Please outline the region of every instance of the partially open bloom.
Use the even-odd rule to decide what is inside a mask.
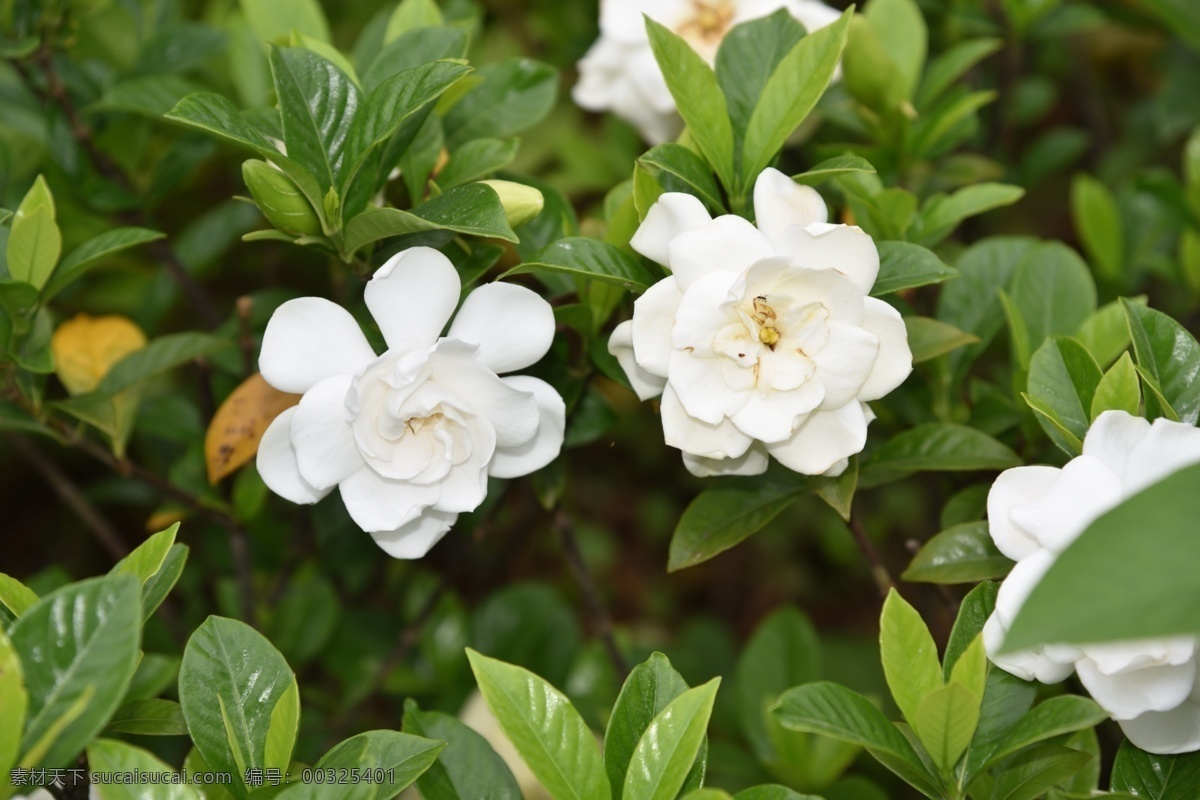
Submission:
[[[999,590],[995,610],[984,627],[984,644],[993,663],[1020,678],[1050,683],[1061,681],[1075,672],[1095,700],[1116,720],[1134,745],[1150,752],[1168,754],[1200,750],[1200,685],[1197,681],[1197,661],[1200,639],[1189,637],[1150,639],[1078,646],[1050,645],[1013,653],[998,654],[1008,630],[1025,600],[1060,554],[1097,518],[1126,499],[1183,467],[1200,461],[1200,428],[1159,418],[1153,424],[1120,410],[1101,413],[1085,437],[1082,453],[1061,469],[1044,466],[1019,467],[1002,472],[990,491],[987,504],[990,533],[1001,553],[1018,562]]]
[[[753,195],[758,227],[733,214],[712,219],[699,200],[688,194],[666,193],[651,208],[632,241],[634,249],[671,270],[671,276],[655,284],[636,301],[633,319],[614,329],[609,345],[642,400],[662,395],[661,410],[666,443],[682,450],[687,468],[697,475],[759,474],[767,468],[769,454],[790,469],[807,474],[838,475],[864,446],[871,413],[865,402],[881,398],[902,383],[912,370],[905,324],[896,309],[868,295],[880,267],[875,242],[858,227],[828,224],[826,207],[817,192],[770,168],[758,177]]]
[[[549,350],[555,328],[552,309],[537,293],[513,284],[491,283],[468,295],[445,337],[440,335],[458,303],[462,284],[451,262],[436,250],[419,246],[396,255],[375,273],[365,290],[365,301],[386,342],[387,350],[377,357],[350,312],[326,299],[307,297],[286,302],[276,311],[265,331],[259,366],[265,380],[280,391],[304,394],[297,406],[282,413],[265,432],[257,458],[258,469],[270,489],[295,503],[315,503],[337,486],[350,515],[385,551],[397,558],[420,558],[450,529],[459,514],[474,510],[486,496],[488,476],[507,478],[528,474],[554,460],[563,442],[565,410],[562,398],[546,382],[527,376],[498,377],[534,364]]]
[[[714,63],[721,42],[730,29],[744,22],[769,15],[784,7],[810,32],[835,22],[841,13],[815,0],[601,0],[600,23],[601,35],[578,65],[580,78],[573,91],[574,100],[580,106],[591,111],[610,111],[634,125],[648,142],[656,144],[675,138],[682,128],[672,97],[652,52],[642,15],[646,15],[683,37],[710,65]]]

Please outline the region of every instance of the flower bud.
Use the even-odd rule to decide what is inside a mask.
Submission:
[[[540,213],[545,205],[542,193],[532,186],[503,180],[485,180],[479,182],[492,188],[497,194],[505,211],[508,224],[514,229],[532,219]]]
[[[319,218],[308,201],[291,179],[278,169],[263,160],[249,160],[243,163],[243,178],[255,202],[267,220],[277,228],[288,233],[302,235],[321,235],[322,226]]]

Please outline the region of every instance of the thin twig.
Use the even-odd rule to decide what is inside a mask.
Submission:
[[[239,345],[241,353],[243,376],[249,378],[256,370],[255,346],[252,332],[251,317],[253,306],[253,296],[245,295],[238,298],[236,302],[236,308],[239,325]]]
[[[847,524],[851,533],[867,564],[881,596],[886,598],[894,585],[892,578],[869,537],[864,529],[860,519],[852,510]]]
[[[594,631],[600,638],[619,678],[623,680],[629,674],[629,667],[615,640],[611,619],[601,600],[595,584],[586,566],[575,535],[573,522],[567,513],[559,509],[555,516],[554,527],[562,545],[567,562],[579,586],[591,617]]]
[[[15,450],[20,453],[45,480],[63,502],[70,508],[115,560],[121,560],[129,552],[115,528],[91,502],[64,471],[21,434],[11,433],[5,436]]]

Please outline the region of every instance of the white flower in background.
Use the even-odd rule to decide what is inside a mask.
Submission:
[[[714,63],[720,43],[729,30],[744,22],[769,15],[784,7],[810,32],[828,25],[840,18],[840,12],[814,0],[601,0],[600,23],[601,35],[578,65],[580,76],[572,96],[579,106],[592,111],[610,111],[634,125],[647,141],[655,145],[676,137],[682,128],[673,99],[652,52],[643,17],[648,16],[684,38],[710,65]]]
[[[259,365],[264,379],[280,391],[304,394],[298,405],[280,415],[266,430],[257,457],[258,470],[271,490],[294,503],[315,503],[337,486],[350,516],[387,552],[397,558],[420,558],[450,529],[459,514],[474,510],[486,496],[488,476],[507,478],[528,474],[554,460],[563,442],[565,410],[562,398],[545,381],[523,376],[500,378],[498,374],[526,368],[540,359],[551,345],[556,325],[550,305],[533,291],[513,284],[493,283],[474,290],[465,300],[446,336],[440,335],[458,303],[462,284],[451,262],[436,250],[417,246],[392,257],[365,286],[365,301],[386,342],[387,351],[377,357],[350,312],[330,301],[311,297],[285,302],[274,314],[265,331]]]
[[[1200,750],[1200,682],[1196,681],[1200,639],[1193,637],[1147,639],[1080,646],[1052,645],[1001,655],[996,654],[1021,606],[1057,557],[1097,518],[1122,501],[1184,467],[1200,461],[1200,428],[1159,418],[1153,424],[1122,411],[1107,411],[1097,418],[1084,439],[1082,454],[1062,467],[1031,466],[1009,469],[1000,475],[990,491],[987,506],[991,536],[1002,553],[1018,562],[997,593],[996,609],[984,627],[984,644],[994,664],[1021,678],[1049,683],[1060,682],[1075,672],[1095,700],[1120,724],[1127,737],[1141,749],[1162,755]]]
[[[665,193],[651,208],[631,243],[635,250],[668,268],[672,275],[654,285],[636,301],[633,318],[614,329],[609,345],[642,400],[662,394],[661,411],[666,443],[683,451],[687,468],[698,476],[763,473],[770,454],[789,469],[806,474],[838,475],[864,446],[871,413],[865,402],[881,398],[901,384],[910,373],[912,359],[901,314],[885,302],[868,296],[880,268],[874,241],[858,227],[828,224],[826,207],[817,192],[770,168],[758,177],[753,195],[758,227],[733,214],[712,219],[700,201],[689,194]]]

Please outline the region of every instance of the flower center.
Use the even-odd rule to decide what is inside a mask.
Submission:
[[[731,0],[692,0],[693,10],[692,16],[678,28],[677,33],[686,39],[693,39],[710,45],[718,43],[727,31],[734,17],[734,4]]]
[[[759,325],[758,338],[760,342],[773,350],[781,338],[781,334],[777,326],[778,322],[778,316],[775,310],[768,304],[765,296],[761,295],[754,298],[752,305],[753,310],[749,317]]]

